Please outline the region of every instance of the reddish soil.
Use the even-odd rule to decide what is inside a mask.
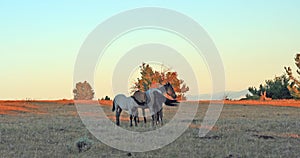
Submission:
[[[298,107],[300,107],[300,100],[277,100],[261,101],[252,100],[238,101],[227,101],[226,99],[225,104],[231,104],[248,105],[264,105],[281,106]]]
[[[10,114],[27,113],[31,113],[42,114],[44,113],[38,110],[39,107],[35,105],[36,102],[51,103],[61,104],[65,105],[70,104],[68,105],[74,104],[74,100],[67,100],[63,99],[65,100],[46,100],[26,101],[0,101],[0,114]],[[225,99],[224,104],[239,105],[253,105],[260,106],[265,105],[278,106],[299,107],[300,109],[300,100],[280,100],[260,101],[250,100],[238,101],[234,101],[226,100]],[[110,100],[99,100],[98,103],[102,105],[112,106],[112,101]],[[76,101],[76,103],[93,104],[97,103],[97,101]],[[218,103],[221,101],[199,101],[200,104],[214,103]]]
[[[107,105],[112,106],[113,105],[112,100],[99,100],[99,103],[102,105]]]
[[[0,104],[0,114],[11,114],[26,113],[31,111],[35,111],[38,107],[37,106],[32,104],[28,102],[20,101],[1,101]]]
[[[78,100],[74,101],[75,100],[68,100],[65,99],[61,100],[29,100],[31,101],[23,100],[15,100],[1,101],[0,99],[0,115],[4,115],[6,114],[11,115],[15,115],[25,113],[41,114],[45,114],[48,112],[44,110],[39,106],[38,107],[37,103],[47,103],[51,104],[51,103],[55,104],[68,105],[73,105],[74,103],[91,104],[98,104],[111,106],[112,105],[112,101],[103,100],[95,101]]]
[[[121,116],[120,119],[120,121],[128,121],[131,119],[128,117]],[[106,116],[112,121],[116,121],[114,120],[116,119],[114,115],[108,115],[110,116]]]
[[[254,105],[258,106],[263,105],[280,106],[295,107],[299,107],[300,109],[300,100],[294,100],[290,99],[292,100],[271,100],[267,101],[251,100],[224,100],[224,104],[227,105]],[[223,102],[221,101],[212,101],[206,100],[204,101],[199,101],[200,104],[217,103]],[[194,100],[193,102],[195,102]]]

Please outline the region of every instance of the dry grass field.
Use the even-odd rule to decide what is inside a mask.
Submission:
[[[6,158],[13,157],[107,157],[198,157],[218,157],[222,158],[241,157],[300,157],[300,108],[297,107],[297,102],[293,108],[292,103],[282,102],[280,106],[270,106],[276,103],[258,103],[254,106],[239,102],[226,102],[220,117],[214,128],[205,137],[201,138],[197,137],[199,127],[208,106],[206,102],[199,104],[196,102],[186,102],[179,105],[192,104],[199,106],[197,114],[189,128],[184,134],[172,143],[158,150],[141,153],[130,153],[117,150],[102,143],[89,133],[81,121],[77,113],[76,108],[71,101],[64,100],[60,101],[0,101],[0,157]],[[128,114],[122,113],[121,127],[133,130],[138,130],[144,128],[150,128],[149,125],[144,126],[141,122],[138,127],[128,127]],[[75,143],[84,138],[90,140],[92,144],[90,149],[79,153]],[[170,107],[164,106],[165,123],[171,119],[178,107]],[[111,111],[110,102],[102,102],[102,107],[110,119],[114,119],[114,115]]]

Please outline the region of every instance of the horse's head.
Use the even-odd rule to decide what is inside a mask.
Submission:
[[[139,90],[138,90],[136,91],[135,91],[132,97],[134,97],[137,102],[141,104],[144,104],[146,101],[146,94],[143,92]]]
[[[164,85],[166,92],[166,93],[174,99],[178,98],[177,97],[175,92],[171,84],[168,82],[168,83]]]

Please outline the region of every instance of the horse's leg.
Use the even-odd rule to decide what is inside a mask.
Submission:
[[[157,118],[157,113],[153,115],[152,116],[152,125],[154,125],[152,126],[157,125],[157,120],[158,116]]]
[[[135,122],[137,119],[138,124],[140,122],[139,118],[138,109],[136,109],[136,111],[135,120],[136,118]]]
[[[161,123],[162,121],[162,109],[158,111],[157,114],[157,123]]]
[[[134,116],[134,117],[135,126],[139,126],[137,124],[137,121],[138,117],[136,116]]]
[[[116,112],[116,123],[118,127],[120,124],[120,118],[119,120],[122,110],[120,107],[117,107]]]
[[[156,115],[154,115],[156,114],[152,115],[152,126],[154,126],[155,118]]]
[[[134,126],[132,124],[133,115],[131,113],[130,118],[130,127]]]
[[[159,116],[160,118],[159,117],[161,125],[163,125],[163,109],[161,107],[161,110],[159,112]]]
[[[142,109],[142,111],[144,119],[144,120],[145,125],[147,121],[146,120],[145,109]]]
[[[156,126],[159,122],[159,110],[156,114]]]

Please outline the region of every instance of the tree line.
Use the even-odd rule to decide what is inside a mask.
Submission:
[[[299,53],[294,57],[296,68],[297,66],[296,77],[293,73],[291,68],[289,67],[284,67],[286,73],[278,77],[276,77],[272,80],[266,80],[264,84],[260,84],[258,88],[254,87],[250,87],[248,88],[249,92],[253,95],[246,95],[246,99],[251,99],[256,100],[260,99],[263,94],[265,93],[267,98],[278,99],[300,99],[300,53]]]

